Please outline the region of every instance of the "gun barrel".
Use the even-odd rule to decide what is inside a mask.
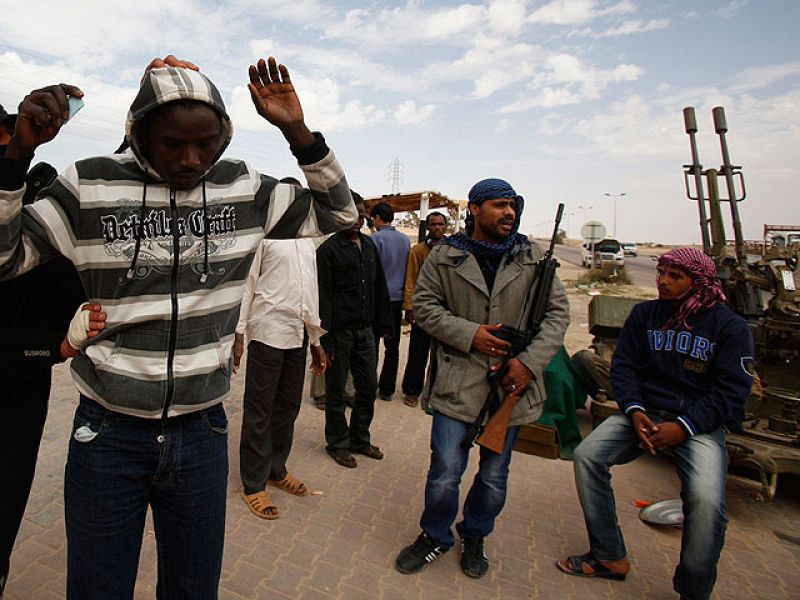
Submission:
[[[693,176],[697,193],[697,197],[701,236],[704,251],[707,255],[711,253],[711,242],[708,227],[708,221],[705,203],[706,201],[703,190],[702,171],[702,165],[699,161],[696,138],[697,126],[694,107],[689,107],[683,108],[685,131],[689,136],[692,165],[687,165],[689,174]],[[691,196],[687,178],[687,195]]]
[[[714,124],[716,133],[723,133],[728,131],[724,107],[718,106],[712,109]]]
[[[694,107],[685,107],[683,110],[685,128],[686,134],[697,133],[697,127],[695,114]]]
[[[562,219],[565,205],[563,203],[559,203],[556,216],[553,234],[550,240],[549,248],[547,254],[548,258],[553,256],[555,248],[555,244],[557,239],[559,226]]]

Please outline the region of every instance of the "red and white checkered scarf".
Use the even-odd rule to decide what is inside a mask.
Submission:
[[[701,251],[690,248],[677,248],[667,252],[659,257],[657,266],[667,266],[680,269],[688,274],[692,279],[692,286],[680,300],[682,301],[676,313],[662,328],[666,330],[677,326],[681,326],[688,330],[692,328],[687,323],[688,318],[704,309],[712,307],[718,303],[726,301],[726,297],[716,274],[714,261]]]

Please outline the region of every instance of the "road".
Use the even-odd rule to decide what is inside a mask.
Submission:
[[[647,255],[641,255],[637,257],[625,256],[625,263],[626,270],[634,285],[645,287],[655,287],[656,264],[652,257]],[[556,248],[556,258],[581,267],[581,246],[559,245]]]

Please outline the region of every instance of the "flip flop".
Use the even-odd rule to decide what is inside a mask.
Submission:
[[[241,496],[248,506],[251,512],[260,518],[267,520],[275,520],[280,516],[277,508],[272,502],[266,491],[262,491],[252,494],[246,494],[242,491]]]
[[[305,484],[290,474],[288,472],[283,479],[279,480],[268,479],[267,484],[278,488],[284,491],[297,496],[308,496],[309,491]]]
[[[567,557],[565,564],[560,560],[556,562],[557,568],[566,574],[580,577],[595,578],[600,578],[619,581],[624,581],[626,577],[625,573],[614,572],[608,569],[589,553],[582,555],[574,555]],[[587,565],[594,571],[590,573],[583,572],[583,564]]]

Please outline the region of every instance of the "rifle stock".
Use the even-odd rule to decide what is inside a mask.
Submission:
[[[505,396],[500,406],[493,414],[484,427],[482,432],[476,439],[477,444],[497,454],[502,454],[504,448],[511,417],[514,408],[520,396],[512,393]]]

